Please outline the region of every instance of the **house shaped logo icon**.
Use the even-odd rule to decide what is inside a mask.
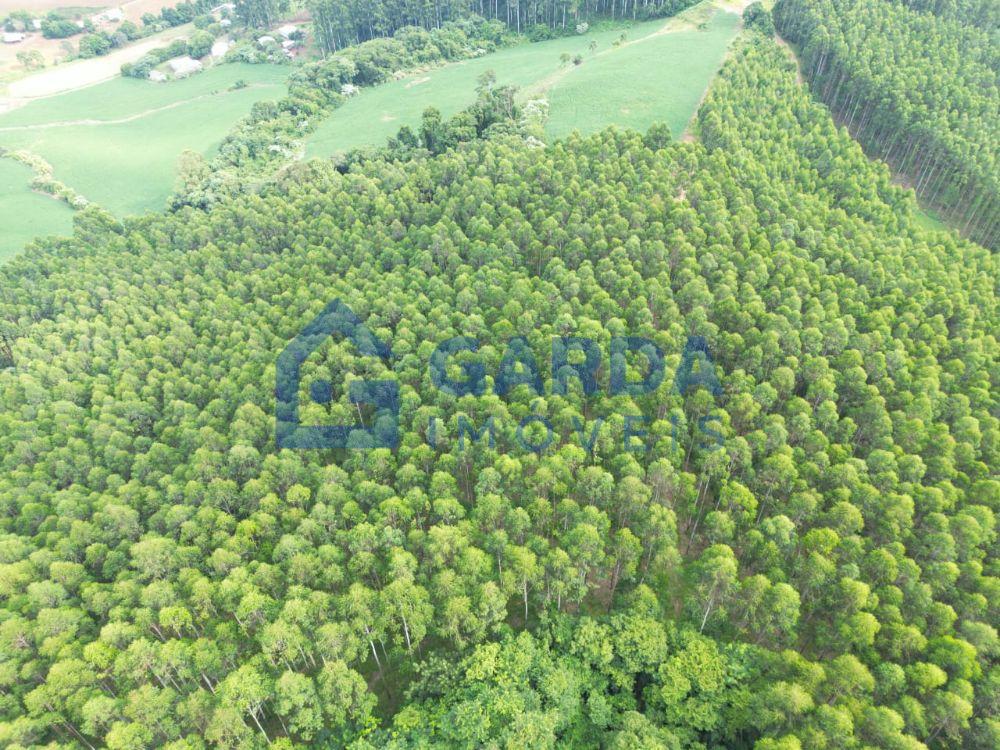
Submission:
[[[302,425],[299,414],[302,364],[330,337],[338,334],[352,341],[360,354],[389,360],[391,355],[388,345],[376,338],[347,305],[336,298],[295,337],[281,353],[276,361],[276,441],[278,448],[303,449],[398,447],[399,384],[390,380],[355,380],[350,383],[348,399],[360,409],[364,404],[375,409],[371,425]],[[333,385],[327,380],[317,380],[310,384],[310,396],[315,403],[325,404],[333,399]]]

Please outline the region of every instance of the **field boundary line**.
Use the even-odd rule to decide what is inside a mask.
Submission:
[[[148,109],[128,116],[110,120],[84,119],[59,121],[26,125],[0,127],[0,132],[18,132],[49,129],[54,128],[84,126],[93,127],[107,125],[115,125],[129,123],[165,111],[188,105],[201,100],[231,93],[240,90],[266,88],[272,84],[255,83],[257,84],[249,84],[241,89],[228,89],[224,91],[217,91],[178,101],[165,105]]]

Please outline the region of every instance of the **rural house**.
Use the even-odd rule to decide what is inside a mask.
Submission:
[[[168,64],[176,78],[182,78],[201,71],[203,67],[202,63],[188,56],[171,59]]]

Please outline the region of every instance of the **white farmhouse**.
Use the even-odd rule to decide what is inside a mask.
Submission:
[[[204,68],[200,62],[188,56],[176,58],[169,61],[168,64],[176,78],[182,78],[201,71]]]
[[[119,8],[110,8],[91,18],[94,23],[110,22],[114,23],[121,22],[124,18],[124,12]]]
[[[21,43],[27,36],[21,32],[3,32],[3,43],[8,44]]]
[[[150,81],[159,83],[167,81],[167,76],[162,72],[157,70],[153,70],[149,72],[148,78]]]
[[[258,44],[262,46],[269,43],[273,43],[276,41],[274,37],[269,35],[264,35],[257,39]]]
[[[229,39],[217,39],[213,44],[211,50],[211,56],[215,58],[223,58],[232,46]]]
[[[284,37],[285,39],[289,39],[297,30],[297,26],[290,24],[281,27],[277,29],[277,33]]]

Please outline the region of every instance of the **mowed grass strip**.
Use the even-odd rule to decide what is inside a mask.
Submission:
[[[41,156],[53,166],[54,176],[89,199],[120,216],[162,209],[175,183],[177,158],[185,148],[210,156],[237,121],[248,113],[254,102],[283,97],[289,66],[220,65],[184,80],[160,84],[120,79],[32,104],[0,117],[0,145],[13,149],[26,149]],[[238,79],[248,82],[245,88],[231,89]],[[99,120],[95,123],[65,125],[86,120]]]
[[[598,54],[555,82],[548,93],[550,116],[545,130],[551,137],[563,137],[576,129],[585,134],[595,132],[611,124],[643,131],[655,122],[666,122],[675,138],[683,133],[711,80],[720,67],[729,44],[738,30],[739,17],[732,13],[715,12],[704,29],[670,31],[621,45],[604,54]]]
[[[292,69],[288,66],[233,63],[214,66],[187,78],[161,83],[123,77],[70,92],[36,100],[0,116],[0,140],[10,127],[82,120],[108,121],[120,119],[153,109],[161,108],[227,89],[240,79],[252,85],[269,87],[283,85]]]
[[[36,236],[55,234],[70,234],[72,226],[73,210],[65,203],[32,191],[29,186],[34,175],[30,168],[20,163],[0,157],[0,263],[15,254]]]
[[[476,59],[455,63],[363,91],[332,113],[307,140],[306,155],[312,157],[326,157],[358,147],[382,145],[404,125],[418,127],[424,109],[433,105],[448,118],[474,102],[477,79],[487,70],[494,70],[498,84],[518,85],[524,98],[546,96],[550,102],[549,134],[559,136],[577,129],[586,134],[612,124],[644,129],[655,121],[667,121],[677,136],[692,115],[738,29],[738,16],[709,9],[711,16],[704,30],[695,29],[678,19],[662,19],[538,43],[524,44]],[[584,58],[581,65],[560,63],[562,53]],[[624,32],[625,43],[614,46]],[[597,43],[596,51],[590,51],[591,40]],[[664,30],[676,24],[680,30]]]

